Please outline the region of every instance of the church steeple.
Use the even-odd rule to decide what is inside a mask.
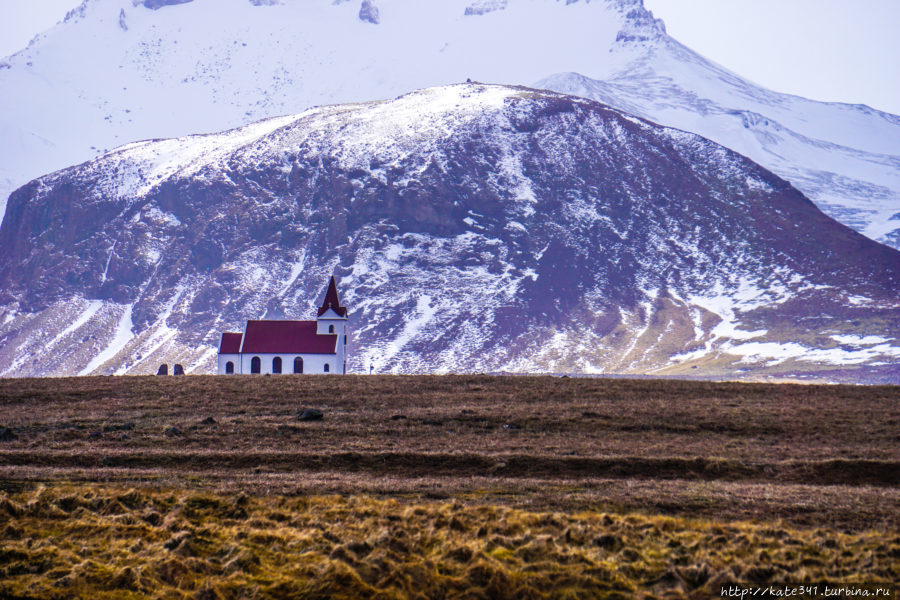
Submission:
[[[326,313],[329,309],[334,311],[338,315],[343,318],[347,318],[347,311],[346,307],[341,306],[339,299],[334,276],[331,276],[330,280],[323,303],[318,310],[318,317],[320,317]]]

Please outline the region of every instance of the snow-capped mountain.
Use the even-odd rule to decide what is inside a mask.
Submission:
[[[0,349],[0,375],[152,373],[161,362],[180,362],[191,372],[210,372],[220,332],[241,328],[245,319],[265,317],[309,318],[332,272],[351,311],[350,372],[361,372],[371,363],[381,372],[509,371],[650,373],[743,376],[843,371],[843,378],[896,380],[900,343],[900,254],[830,219],[788,183],[748,159],[697,135],[665,128],[586,99],[533,89],[472,83],[426,89],[389,101],[319,107],[296,115],[266,120],[221,134],[132,143],[85,164],[39,178],[13,193],[0,235]]]
[[[267,117],[297,113],[313,105],[392,98],[415,89],[467,80],[544,86],[583,93],[657,121],[701,133],[759,161],[795,184],[832,216],[871,237],[896,246],[900,203],[898,118],[863,107],[811,102],[764,91],[678,45],[639,0],[307,0],[87,0],[62,23],[34,40],[28,48],[0,63],[0,209],[9,191],[37,176],[99,155],[106,150],[134,140],[216,132]]]
[[[164,0],[87,0],[62,23],[34,40],[27,49],[8,58],[0,68],[0,168],[0,177],[16,187],[35,177],[91,158],[107,150],[135,140],[217,132],[268,117],[296,113],[315,105],[391,98],[421,88],[475,79],[486,82],[527,84],[553,73],[572,69],[596,75],[597,54],[606,51],[628,20],[630,5],[640,6],[640,0],[593,1],[513,0],[508,3],[478,0],[370,0],[306,0],[302,1],[198,0],[171,2]],[[535,43],[552,31],[565,31],[569,34],[551,44]]]
[[[739,78],[703,58],[667,36],[648,48],[647,54],[614,77],[601,81],[576,73],[562,73],[541,80],[535,86],[587,97],[615,106],[658,123],[698,133],[753,159],[794,184],[818,205],[824,212],[870,237],[900,249],[900,117],[859,105],[816,102],[763,89]]]

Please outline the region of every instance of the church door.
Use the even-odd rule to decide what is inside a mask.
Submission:
[[[302,357],[296,357],[294,361],[294,365],[293,372],[296,374],[303,374],[303,361]]]

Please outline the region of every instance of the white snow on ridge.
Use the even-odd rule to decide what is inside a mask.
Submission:
[[[207,347],[198,358],[187,367],[185,369],[185,374],[194,374],[207,363],[212,361],[218,354],[218,347]]]
[[[104,174],[96,193],[98,198],[117,197],[132,201],[145,195],[167,178],[194,176],[206,167],[214,167],[212,176],[228,180],[226,161],[259,162],[286,161],[280,170],[290,174],[289,156],[300,147],[304,155],[334,156],[344,168],[370,171],[374,160],[381,166],[373,170],[376,175],[387,167],[403,167],[413,178],[417,167],[421,172],[435,162],[443,168],[446,160],[438,149],[441,141],[471,134],[472,129],[491,137],[504,152],[491,177],[517,201],[517,209],[523,217],[531,216],[538,199],[522,165],[522,148],[517,145],[517,134],[509,123],[515,104],[510,104],[523,92],[507,86],[483,84],[457,84],[412,92],[395,100],[313,108],[300,114],[271,119],[226,132],[130,144],[106,154],[91,166]],[[173,228],[182,225],[175,216],[151,206],[135,217]],[[708,142],[694,135],[675,130],[660,130],[665,135],[670,133],[677,143],[703,144]],[[423,141],[436,150],[422,157],[420,152]],[[601,218],[599,214],[585,205],[585,218]],[[147,247],[147,255],[159,257],[160,247]],[[41,179],[46,183],[52,182],[53,175]],[[415,152],[416,166],[410,169]],[[546,92],[548,100],[556,95]],[[605,123],[601,115],[596,122]]]
[[[289,116],[270,119],[219,134],[201,135],[157,141],[148,141],[129,144],[104,155],[103,159],[108,162],[121,164],[123,176],[117,182],[116,190],[117,195],[131,198],[144,196],[158,184],[176,174],[185,177],[195,174],[204,167],[218,163],[238,149],[268,136],[274,131],[295,121],[296,117]]]

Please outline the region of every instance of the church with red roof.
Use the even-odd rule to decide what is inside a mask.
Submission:
[[[322,305],[318,308],[316,321],[260,320],[248,321],[243,333],[226,332],[222,334],[218,355],[218,374],[256,374],[311,373],[346,374],[348,310],[340,304],[335,280],[332,275]]]

